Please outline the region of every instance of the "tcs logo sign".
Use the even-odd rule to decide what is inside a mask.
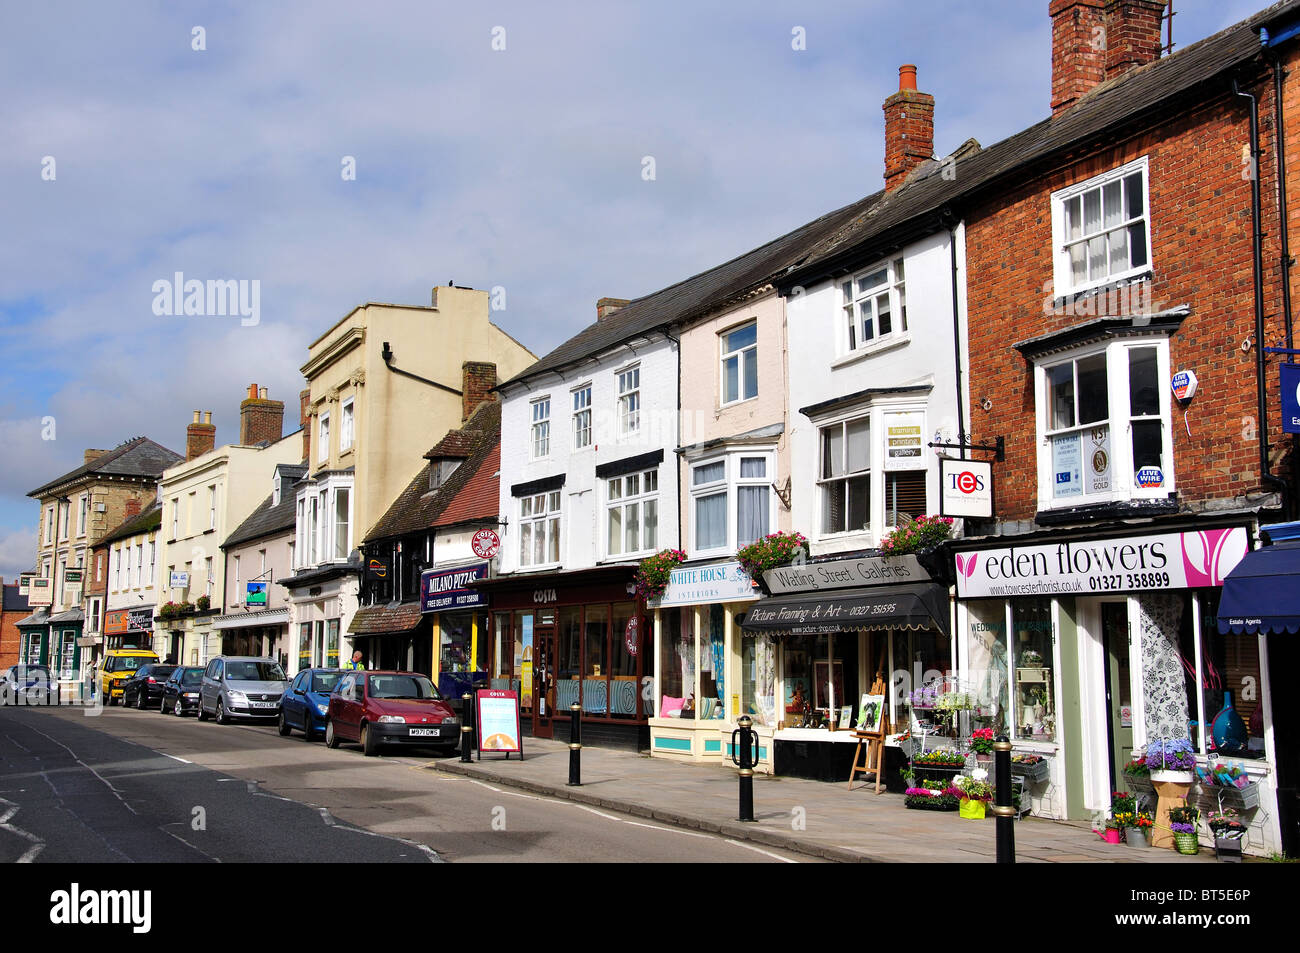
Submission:
[[[952,489],[967,495],[982,491],[986,488],[983,476],[975,474],[968,470],[961,471],[947,474]]]

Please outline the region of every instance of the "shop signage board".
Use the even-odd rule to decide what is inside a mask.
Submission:
[[[629,619],[625,627],[625,645],[629,654],[634,657],[638,654],[639,646],[639,617],[633,615]]]
[[[112,635],[124,634],[128,631],[130,610],[110,610],[106,613],[105,622],[105,634]]]
[[[495,531],[488,529],[482,529],[474,534],[471,541],[471,547],[476,556],[482,559],[491,559],[500,551],[501,543],[499,536]]]
[[[489,564],[482,563],[445,570],[426,570],[421,575],[421,612],[431,612],[480,606],[486,603],[485,595],[478,590],[467,588],[470,582],[487,578]]]
[[[152,630],[153,624],[154,607],[138,607],[130,609],[127,616],[127,632],[144,632]]]
[[[477,690],[476,695],[478,749],[480,753],[518,753],[522,756],[522,740],[519,698],[517,692],[505,690]]]
[[[48,578],[36,577],[31,580],[28,592],[28,602],[30,607],[48,606],[52,605],[52,596],[53,590],[52,579]]]
[[[521,703],[526,707],[531,708],[533,692],[533,616],[529,614],[522,617],[521,647],[522,646],[521,664],[518,669],[521,674],[520,685]]]
[[[738,561],[717,564],[678,568],[671,571],[668,584],[661,599],[649,601],[650,606],[663,607],[744,601],[758,598],[761,594],[754,589],[751,578],[744,571]]]
[[[1287,433],[1300,433],[1300,364],[1284,363],[1279,365],[1281,386],[1281,406],[1283,431]]]
[[[268,584],[265,582],[248,582],[246,585],[246,594],[245,605],[249,607],[266,607],[268,604]]]
[[[1006,547],[955,554],[959,598],[1004,597],[1023,595],[1083,595],[1121,591],[1161,591],[1222,585],[1223,578],[1242,560],[1249,546],[1248,534],[1244,527],[1227,528]]]
[[[991,518],[993,514],[993,475],[991,462],[943,458],[940,462],[941,502],[940,514],[944,516],[959,517]]]
[[[21,574],[19,578],[19,595],[27,595],[31,587],[32,581],[36,578],[35,574],[29,573],[25,574]]]
[[[173,589],[183,588],[187,588],[189,584],[189,573],[181,571],[171,571],[169,578],[169,587]]]
[[[367,571],[370,576],[374,578],[383,579],[388,576],[389,564],[389,559],[376,557],[370,559],[367,564]]]
[[[919,412],[885,413],[886,443],[885,469],[917,469],[923,458],[924,412]]]
[[[837,560],[786,567],[770,570],[764,573],[764,579],[772,594],[785,593],[814,592],[877,585],[928,581],[930,576],[913,554],[889,557],[870,557]]]

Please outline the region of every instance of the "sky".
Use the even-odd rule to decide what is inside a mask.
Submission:
[[[971,137],[989,145],[1049,115],[1049,0],[910,0],[601,3],[385,2],[46,2],[0,8],[0,228],[0,577],[9,579],[34,566],[38,507],[25,493],[81,464],[84,448],[108,449],[143,434],[182,454],[192,410],[212,410],[219,445],[238,439],[238,403],[255,382],[286,403],[286,431],[293,430],[307,344],[361,302],[428,304],[435,284],[506,290],[493,321],[540,356],[593,321],[599,297],[638,297],[711,267],[882,187],[884,98],[897,89],[898,65],[916,63],[919,88],[936,96],[935,152],[943,156]],[[246,316],[157,314],[155,284],[188,278],[257,282],[260,308]],[[1182,48],[1262,9],[1264,0],[1177,0],[1173,40]]]

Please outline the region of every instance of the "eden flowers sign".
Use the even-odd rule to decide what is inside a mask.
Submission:
[[[1067,594],[1143,590],[1168,590],[1222,585],[1223,578],[1242,560],[1248,548],[1247,531],[1242,527],[1001,548],[955,554],[958,594],[962,598],[998,596]]]

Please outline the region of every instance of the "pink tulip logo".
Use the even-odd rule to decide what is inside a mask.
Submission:
[[[1239,527],[1182,533],[1182,555],[1188,587],[1221,586],[1223,579],[1245,556],[1247,543],[1245,529]]]
[[[958,554],[954,555],[955,560],[958,571],[968,580],[973,574],[977,565],[978,553],[971,553],[965,556]]]

